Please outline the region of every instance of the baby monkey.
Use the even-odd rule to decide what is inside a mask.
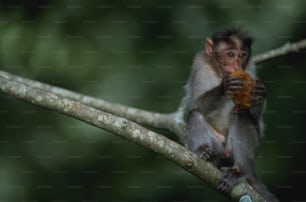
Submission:
[[[194,60],[191,74],[186,84],[186,88],[189,106],[187,129],[187,148],[199,155],[203,159],[211,162],[223,171],[223,177],[218,187],[221,191],[228,191],[239,181],[246,180],[268,201],[278,201],[275,198],[255,176],[254,165],[260,142],[263,127],[262,118],[263,110],[265,103],[265,87],[256,76],[254,63],[250,60],[252,39],[246,32],[235,29],[229,29],[214,33],[211,37],[206,39],[205,52],[201,52],[197,54]],[[245,90],[246,84],[244,80],[240,77],[234,74],[239,71],[251,77],[250,81],[253,82],[248,96],[247,105],[237,106],[237,95]]]

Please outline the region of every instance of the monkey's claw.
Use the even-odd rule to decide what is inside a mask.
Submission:
[[[217,190],[221,191],[222,192],[228,192],[232,186],[231,182],[230,184],[227,178],[226,178],[222,179],[222,180],[219,184],[217,188]]]
[[[236,184],[240,177],[239,172],[240,174],[240,169],[237,167],[224,167],[220,169],[224,172],[224,175],[217,188],[219,190],[223,192],[227,192],[232,188],[234,184]]]
[[[223,86],[224,84],[225,93],[228,95],[233,95],[238,91],[242,91],[243,89],[243,81],[238,78],[234,77],[226,77],[225,79],[224,77]]]
[[[196,155],[197,153],[200,157],[201,158],[207,161],[214,159],[216,155],[215,156],[215,152],[211,149],[211,147],[206,144],[205,145],[201,145],[196,152]]]

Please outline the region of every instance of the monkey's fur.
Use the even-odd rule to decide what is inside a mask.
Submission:
[[[264,186],[255,176],[254,165],[259,146],[263,128],[262,115],[265,103],[265,90],[264,86],[256,76],[254,63],[250,61],[252,38],[245,32],[235,29],[231,29],[214,33],[211,38],[207,38],[205,52],[201,52],[197,54],[194,60],[191,74],[186,85],[186,89],[189,109],[187,127],[187,148],[198,154],[202,158],[211,162],[223,171],[223,178],[217,188],[222,191],[229,191],[238,181],[247,180],[268,201],[278,201]],[[242,81],[237,78],[233,78],[229,77],[230,73],[238,70],[243,70],[250,74],[256,82],[252,98],[252,104],[249,109],[234,111],[234,103],[229,96],[238,90],[242,90]]]

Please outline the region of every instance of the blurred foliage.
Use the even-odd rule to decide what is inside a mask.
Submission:
[[[306,2],[302,0],[290,1],[256,0],[242,1],[215,0],[205,1],[131,1],[65,0],[43,1],[1,0],[0,5],[0,65],[1,69],[15,74],[70,89],[79,92],[112,101],[159,112],[170,112],[176,109],[184,93],[182,88],[189,73],[194,54],[203,48],[205,38],[215,31],[225,27],[242,27],[256,37],[253,54],[261,53],[277,47],[289,41],[297,41],[306,37],[306,16],[305,12]],[[0,201],[7,201],[226,201],[228,200],[185,171],[163,158],[132,143],[62,115],[28,104],[2,94],[0,100]],[[306,152],[305,123],[305,77],[306,73],[305,51],[268,61],[259,65],[258,72],[268,89],[268,103],[265,115],[266,125],[266,133],[257,162],[257,173],[273,192],[284,201],[299,201],[306,200],[303,190],[305,190],[306,168],[303,158]],[[174,134],[166,134],[171,138],[175,139]]]

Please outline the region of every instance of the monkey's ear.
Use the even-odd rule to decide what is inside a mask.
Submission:
[[[206,38],[205,51],[208,56],[212,56],[214,52],[213,47],[213,42],[210,38]]]

